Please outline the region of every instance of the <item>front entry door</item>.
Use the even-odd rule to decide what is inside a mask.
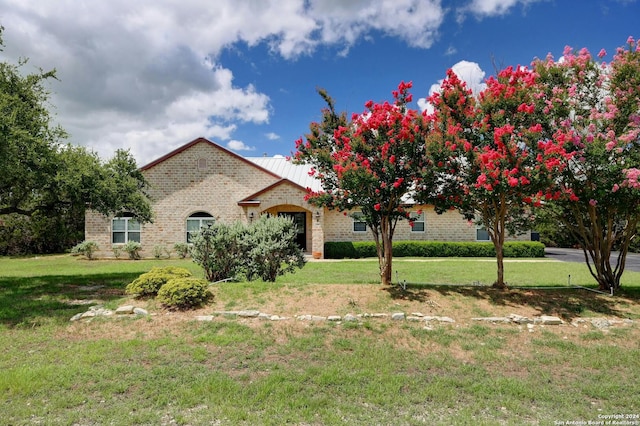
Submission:
[[[279,212],[278,216],[290,217],[293,221],[296,226],[297,230],[297,236],[296,241],[299,246],[302,250],[306,250],[306,212]]]

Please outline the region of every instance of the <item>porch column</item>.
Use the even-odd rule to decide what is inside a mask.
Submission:
[[[316,253],[320,253],[320,258],[324,258],[324,209],[317,209],[312,210],[312,254]]]

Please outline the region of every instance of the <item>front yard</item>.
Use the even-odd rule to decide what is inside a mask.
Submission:
[[[0,411],[6,424],[234,424],[407,424],[552,424],[565,421],[598,421],[608,415],[640,413],[636,397],[640,392],[640,273],[625,273],[622,293],[614,298],[585,290],[564,288],[569,273],[574,284],[591,284],[584,265],[537,260],[506,263],[507,281],[529,287],[500,291],[486,287],[495,274],[495,264],[486,259],[395,260],[398,279],[409,283],[407,290],[379,286],[376,261],[312,262],[296,274],[282,277],[275,283],[224,283],[211,288],[215,296],[211,304],[195,311],[169,312],[149,300],[135,300],[124,295],[124,285],[153,266],[175,264],[202,273],[190,261],[88,261],[64,256],[35,259],[0,259]],[[110,309],[130,303],[148,310],[148,316],[103,317],[70,322],[68,318],[98,304]],[[477,317],[506,317],[512,313],[533,319],[547,314],[564,320],[561,325],[478,322]],[[279,316],[279,320],[216,314],[244,309]],[[419,316],[449,318],[454,322],[426,321]],[[395,312],[418,319],[390,319]],[[342,321],[328,321],[327,316],[341,316]],[[358,320],[343,321],[348,313]],[[212,317],[210,321],[199,321],[197,317]],[[304,314],[314,319],[297,319]]]

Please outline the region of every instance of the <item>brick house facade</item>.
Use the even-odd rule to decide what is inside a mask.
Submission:
[[[324,242],[343,241],[368,241],[373,238],[365,226],[344,213],[317,208],[304,201],[307,186],[319,190],[318,183],[308,176],[306,166],[293,166],[284,158],[245,158],[203,138],[198,138],[141,168],[150,185],[149,193],[153,204],[154,222],[139,227],[123,218],[106,217],[94,211],[87,211],[85,225],[85,240],[95,242],[100,246],[99,257],[113,257],[112,247],[131,238],[142,243],[142,257],[151,257],[155,246],[172,248],[175,243],[188,241],[188,230],[207,220],[230,222],[239,221],[247,223],[263,214],[291,216],[298,224],[300,244],[307,253],[318,252],[324,254]],[[430,206],[416,206],[410,210],[424,212],[415,226],[411,227],[408,222],[398,223],[394,240],[476,241],[485,239],[484,233],[454,210],[438,216]],[[517,239],[529,239],[529,233]]]

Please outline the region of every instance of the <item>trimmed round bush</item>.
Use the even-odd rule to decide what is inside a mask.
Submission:
[[[167,267],[154,267],[148,272],[143,274],[127,285],[126,290],[126,294],[134,294],[140,297],[151,297],[156,295],[161,287],[171,279],[178,278],[189,277],[193,274],[185,268],[170,266]]]
[[[207,280],[190,277],[185,278],[175,278],[170,280],[159,289],[157,296],[157,300],[166,307],[173,309],[187,309],[200,306],[208,300],[211,295],[208,289],[209,282]]]

